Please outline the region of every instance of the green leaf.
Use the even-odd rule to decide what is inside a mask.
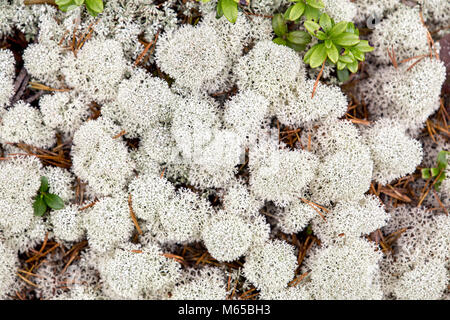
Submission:
[[[319,44],[317,44],[315,45],[309,49],[307,53],[305,55],[303,59],[305,63],[309,64],[310,58],[311,56],[317,48]]]
[[[88,10],[98,14],[102,12],[104,8],[103,5],[103,1],[101,0],[85,0],[86,6]]]
[[[317,48],[313,53],[310,58],[310,64],[311,68],[315,68],[322,65],[325,60],[326,60],[327,56],[326,48],[324,44],[321,44],[317,45]]]
[[[365,60],[365,56],[362,52],[355,48],[351,48],[350,51],[355,58],[360,61],[364,61]]]
[[[318,30],[320,31],[317,31],[315,35],[317,39],[318,38],[319,40],[323,40],[322,41],[327,39],[328,38],[326,34],[322,31]]]
[[[43,216],[47,210],[47,206],[45,202],[41,196],[37,196],[33,204],[34,215],[37,216]]]
[[[438,180],[435,184],[434,187],[435,185],[435,190],[438,191],[439,191],[439,188],[442,183],[445,179],[446,178],[446,174],[447,173],[443,172]]]
[[[294,5],[291,6],[287,9],[283,15],[283,17],[287,20],[289,20],[290,13]]]
[[[316,32],[320,29],[320,25],[318,23],[311,21],[305,21],[304,25],[307,31],[311,34],[315,36]]]
[[[354,34],[345,32],[340,34],[335,37],[333,37],[333,42],[338,45],[345,47],[348,47],[353,46],[359,43],[360,41],[358,36]]]
[[[232,0],[222,0],[221,2],[221,6],[225,17],[232,23],[234,24],[236,22],[238,14],[238,6],[236,2]]]
[[[342,70],[337,70],[337,74],[339,81],[343,83],[346,82],[349,78],[349,73],[348,69],[344,69]]]
[[[333,38],[341,34],[346,30],[347,26],[347,22],[342,21],[332,27],[329,33],[330,38]]]
[[[332,22],[330,17],[325,13],[323,13],[320,17],[319,23],[322,28],[325,32],[329,32],[331,30],[332,26]]]
[[[374,47],[372,47],[369,45],[367,40],[361,40],[354,48],[358,49],[359,51],[364,53],[366,52],[370,52],[374,50]]]
[[[294,21],[300,18],[304,12],[305,8],[306,7],[304,2],[297,2],[297,3],[289,8],[290,9],[288,14],[288,17],[285,17],[289,20]]]
[[[284,19],[282,14],[278,13],[279,14],[275,14],[272,19],[272,27],[274,31],[277,36],[281,37],[286,34],[288,30],[285,19]]]
[[[348,55],[342,55],[340,56],[339,57],[339,61],[343,61],[342,62],[347,64],[348,63],[353,63],[354,61],[354,59]]]
[[[338,63],[337,62],[339,58],[339,53],[335,45],[333,44],[332,43],[331,47],[326,49],[327,51],[328,58],[334,63]]]
[[[287,41],[286,45],[294,50],[298,52],[304,51],[306,47],[306,45],[304,44],[299,44],[293,43],[289,41]]]
[[[338,71],[340,71],[347,67],[347,64],[346,63],[339,60],[338,59],[337,66]]]
[[[315,8],[320,9],[324,8],[324,5],[322,1],[320,0],[306,0],[307,4],[312,7]]]
[[[427,179],[431,178],[431,175],[430,168],[423,168],[425,169],[421,169],[422,177],[423,179]]]
[[[43,176],[41,178],[41,185],[39,191],[42,192],[47,192],[49,188],[48,183],[48,181],[47,177]]]
[[[347,64],[347,68],[353,73],[356,73],[358,69],[358,61],[355,60],[354,62],[350,63]]]
[[[79,6],[83,4],[85,1],[86,0],[73,0],[75,4],[75,5]]]
[[[320,10],[311,6],[307,5],[305,9],[304,14],[307,20],[312,21],[312,20],[317,21],[319,20],[320,12]]]
[[[284,39],[280,37],[276,37],[278,38],[273,39],[273,42],[279,45],[287,45],[287,41]]]
[[[59,6],[59,9],[64,12],[70,11],[75,9],[79,7],[80,6],[74,5],[72,2],[67,5],[63,5]]]
[[[351,33],[358,35],[359,35],[359,31],[352,22],[349,22],[347,23],[346,32]]]
[[[331,48],[332,43],[333,44],[331,40],[327,39],[324,41],[325,47],[328,48],[326,49]]]
[[[63,208],[64,207],[64,203],[62,199],[58,196],[54,194],[50,194],[46,193],[45,195],[44,193],[44,200],[47,205],[51,208],[55,210],[58,210]]]
[[[431,173],[432,177],[436,177],[440,172],[440,171],[442,171],[437,168],[430,168]]]
[[[56,5],[61,6],[66,6],[72,3],[73,0],[56,0],[55,3]]]
[[[295,44],[301,45],[305,45],[311,42],[311,37],[307,32],[301,31],[293,31],[287,34],[287,40]]]
[[[222,0],[219,0],[217,4],[216,11],[216,19],[220,19],[223,15],[222,4]]]
[[[437,160],[438,168],[442,169],[442,170],[446,169],[447,165],[448,165],[447,158],[447,154],[449,154],[450,152],[442,150],[438,153]]]

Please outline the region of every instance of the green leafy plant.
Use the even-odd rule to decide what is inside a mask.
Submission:
[[[272,27],[275,33],[278,37],[272,41],[281,45],[285,45],[297,51],[302,51],[306,49],[306,45],[311,42],[311,36],[307,32],[296,30],[298,31],[294,31],[288,32],[288,28],[286,20],[282,14],[275,14],[272,19]]]
[[[288,8],[284,14],[277,14],[272,17],[272,25],[274,32],[277,36],[273,41],[278,44],[287,46],[297,51],[301,51],[305,50],[307,44],[311,42],[312,37],[316,38],[318,42],[308,50],[304,57],[304,62],[309,64],[313,69],[323,65],[327,62],[337,66],[337,76],[342,83],[349,79],[349,72],[356,73],[358,70],[359,61],[365,61],[365,53],[372,51],[374,48],[370,46],[367,40],[360,40],[359,35],[359,31],[352,22],[343,22],[336,23],[325,13],[321,13],[320,9],[324,7],[322,1],[318,0],[294,0],[295,4]],[[304,26],[308,33],[301,31],[288,31],[288,22],[291,21],[299,22],[302,16],[305,16]]]
[[[103,11],[104,7],[103,4],[103,0],[56,0],[55,2],[57,6],[58,4],[59,9],[65,12],[72,10],[80,6],[84,3],[86,6],[87,10],[89,14],[95,17],[96,16]]]
[[[317,21],[319,19],[321,12],[320,10],[324,8],[324,3],[320,0],[291,0],[291,2],[295,2],[295,4],[289,7],[284,14],[284,19],[291,21],[297,21],[297,23],[304,14],[307,20],[313,20]]]
[[[352,22],[340,22],[336,24],[325,12],[320,16],[319,23],[312,21],[307,21],[303,24],[310,34],[318,39],[318,43],[313,46],[304,56],[304,62],[310,64],[311,68],[316,68],[328,61],[329,61],[337,66],[338,76],[341,81],[345,81],[349,76],[348,72],[357,73],[359,61],[365,61],[365,53],[375,49],[369,45],[367,40],[360,40],[359,35],[359,31]]]
[[[37,216],[43,216],[49,207],[54,210],[58,210],[64,208],[64,202],[59,196],[54,194],[48,193],[49,186],[47,177],[43,176],[41,178],[41,185],[37,196],[35,197],[33,205],[34,213]]]
[[[447,157],[450,153],[449,151],[443,151],[445,150],[438,152],[437,161],[437,166],[433,168],[425,168],[421,169],[422,177],[424,179],[436,178],[435,179],[434,186],[436,190],[439,190],[439,188],[442,183],[445,179],[446,175],[445,171],[448,165]]]

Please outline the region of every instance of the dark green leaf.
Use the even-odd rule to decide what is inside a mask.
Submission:
[[[358,36],[354,34],[345,32],[333,37],[333,42],[338,45],[345,47],[348,47],[353,46],[359,43],[360,41]]]
[[[346,30],[347,26],[347,22],[342,21],[332,27],[329,33],[329,35],[332,39],[340,34],[341,34]]]
[[[338,70],[337,69],[337,74],[339,81],[343,83],[347,81],[349,78],[349,73],[348,69],[344,68],[346,69]]]
[[[281,37],[286,34],[288,30],[285,19],[284,20],[283,15],[278,13],[279,14],[275,14],[272,19],[272,27],[276,35],[277,35]]]
[[[216,19],[220,19],[223,15],[222,4],[222,0],[219,0],[217,4],[216,11]]]
[[[332,26],[332,22],[329,16],[325,13],[323,13],[320,17],[319,23],[322,28],[325,32],[329,32],[331,30]]]
[[[304,12],[305,8],[305,5],[302,1],[298,2],[290,8],[288,17],[286,18],[292,21],[294,21],[300,18]]]
[[[322,65],[325,60],[326,60],[327,56],[326,48],[324,44],[321,44],[317,45],[317,48],[313,53],[310,58],[310,64],[311,68],[315,68]]]
[[[291,48],[298,52],[304,51],[306,47],[306,45],[304,44],[296,44],[289,41],[288,40],[286,45]]]
[[[34,215],[37,216],[43,216],[45,213],[47,209],[47,205],[46,204],[41,196],[37,196],[33,204]]]
[[[236,2],[232,0],[223,0],[221,1],[221,5],[223,12],[224,16],[232,23],[235,23],[237,19],[238,13],[238,6]]]
[[[287,45],[287,41],[284,39],[280,37],[278,37],[274,39],[273,38],[273,42],[280,45]]]
[[[339,58],[339,53],[335,45],[333,44],[332,43],[331,47],[326,49],[327,51],[328,58],[334,63],[338,63],[337,62]]]
[[[50,194],[46,193],[48,194],[44,194],[44,200],[47,205],[51,208],[55,210],[58,210],[63,208],[64,207],[64,203],[62,199],[58,196],[54,194]]]
[[[304,45],[308,44],[311,40],[311,36],[306,32],[302,31],[293,31],[289,33],[288,32],[287,39],[288,41],[299,45]]]
[[[421,169],[422,177],[423,179],[427,179],[431,178],[431,175],[430,168],[423,168],[425,169]]]
[[[47,177],[43,176],[41,178],[41,185],[39,191],[42,192],[47,192],[49,188],[48,183],[48,181]]]

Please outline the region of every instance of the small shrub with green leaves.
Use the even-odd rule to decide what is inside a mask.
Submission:
[[[443,150],[438,153],[437,160],[437,166],[432,168],[425,168],[421,169],[422,177],[423,179],[427,179],[433,178],[437,180],[434,182],[434,186],[437,191],[438,191],[442,183],[446,178],[446,174],[445,170],[447,169],[448,164],[447,157],[450,153],[449,151],[448,151]]]
[[[360,40],[359,35],[359,31],[352,22],[347,22],[343,21],[336,24],[326,13],[320,15],[319,23],[312,21],[307,21],[303,24],[310,34],[320,40],[304,55],[304,62],[309,64],[313,69],[329,61],[337,65],[338,77],[342,80],[348,79],[348,71],[355,73],[358,71],[358,63],[365,60],[365,53],[373,50],[374,48],[370,46],[367,40]]]
[[[47,177],[43,176],[41,178],[41,185],[33,204],[34,214],[37,216],[43,216],[46,212],[49,207],[54,210],[59,210],[64,207],[64,203],[62,199],[58,195],[49,193],[49,185]]]
[[[359,61],[365,61],[365,53],[370,52],[375,48],[370,46],[367,40],[361,40],[359,37],[359,31],[352,22],[342,21],[336,24],[328,14],[319,12],[324,7],[322,2],[314,0],[308,1],[299,0],[283,14],[275,14],[272,19],[273,30],[277,36],[273,41],[278,44],[287,46],[297,51],[303,51],[311,41],[313,36],[319,41],[312,46],[304,56],[304,62],[308,64],[314,69],[328,62],[337,66],[337,74],[340,81],[345,82],[349,76],[349,71],[355,74],[358,70]],[[289,32],[288,21],[300,22],[301,16],[305,16],[304,26],[308,32],[297,30]]]
[[[103,1],[101,0],[57,0],[54,2],[58,5],[59,9],[65,12],[75,9],[80,6],[84,4],[86,5],[86,8],[90,15],[94,16],[95,17],[96,16],[103,11]]]

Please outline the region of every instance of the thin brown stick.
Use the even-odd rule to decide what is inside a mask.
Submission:
[[[15,274],[28,284],[34,286],[34,287],[38,287],[38,285],[37,285],[26,278],[20,274],[18,273]]]
[[[142,233],[142,231],[139,225],[133,210],[132,205],[132,197],[130,192],[128,199],[128,204],[131,218],[136,228],[139,235],[143,234]]]
[[[321,69],[315,82],[314,85],[311,98],[314,98],[315,92],[317,88],[318,84],[323,72],[325,63],[326,63],[326,59],[325,59],[322,65]]]
[[[326,219],[322,213],[317,209],[314,203],[306,199],[302,198],[300,198],[301,200],[311,206],[321,217],[325,222],[326,220]]]

